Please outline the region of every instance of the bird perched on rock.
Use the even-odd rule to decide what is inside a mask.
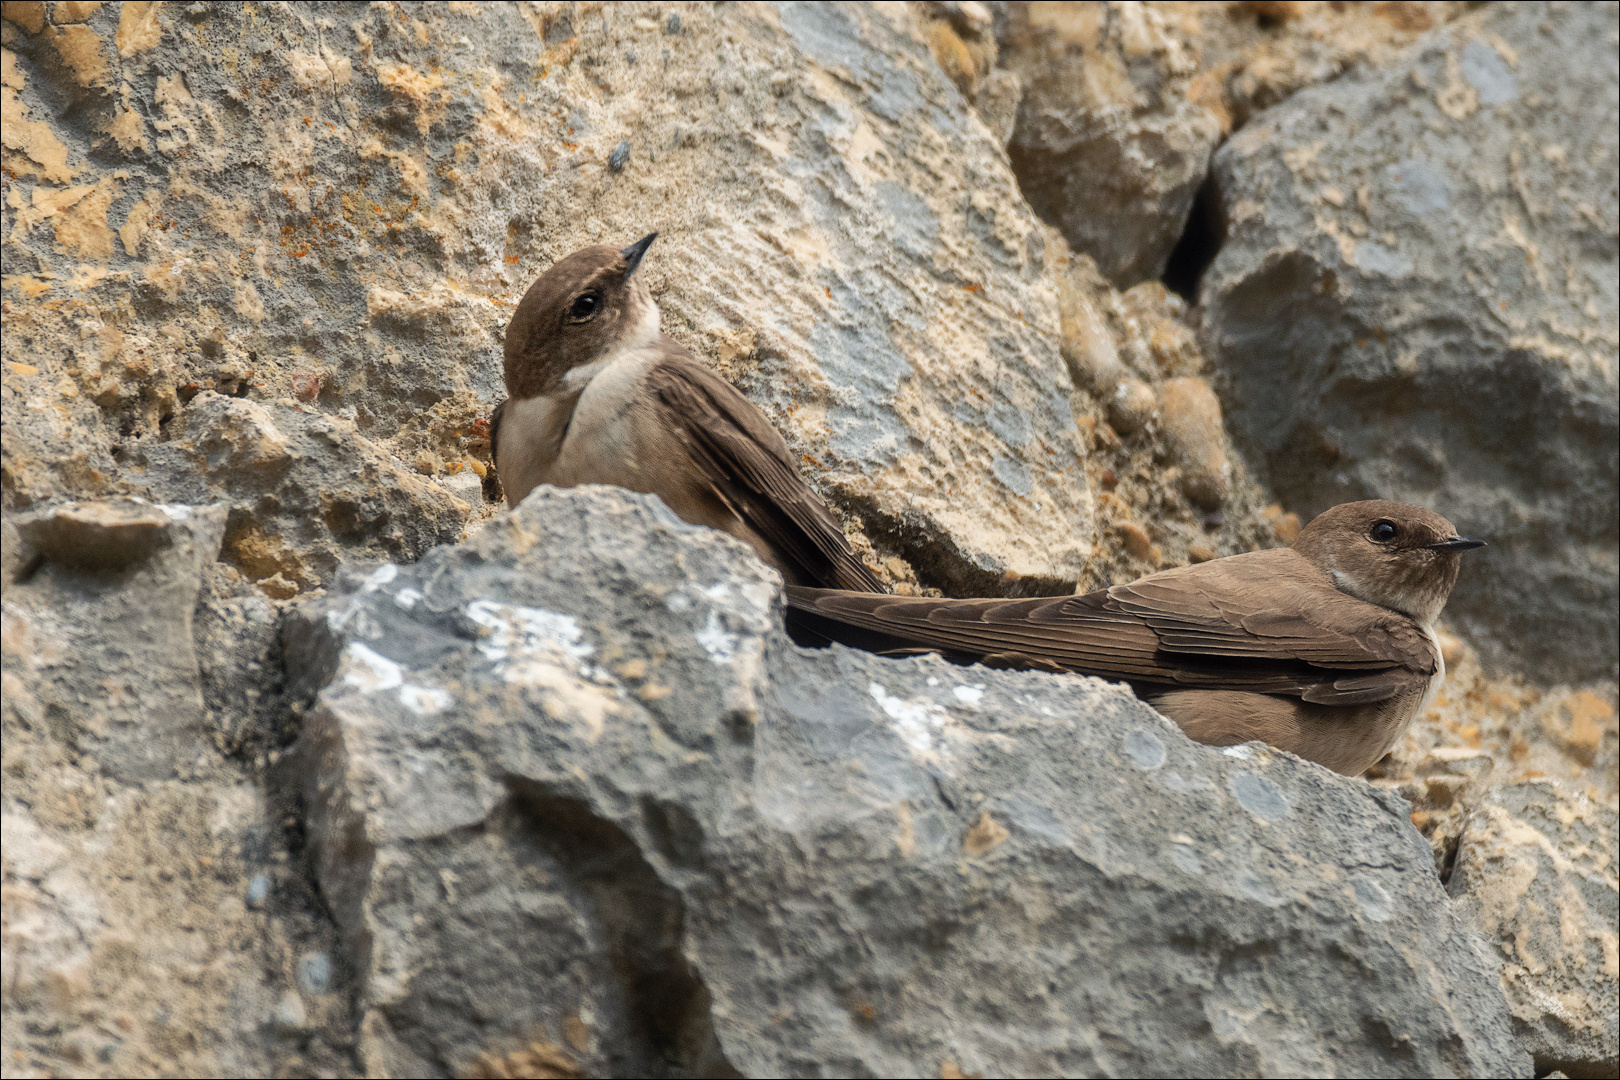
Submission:
[[[1086,674],[1124,682],[1197,741],[1221,746],[1259,739],[1348,775],[1358,775],[1383,756],[1444,680],[1444,665],[1433,627],[1459,575],[1459,554],[1484,542],[1461,538],[1448,520],[1424,508],[1377,500],[1340,504],[1315,517],[1291,547],[1243,554],[1153,574],[1132,583],[1081,595],[1030,599],[925,599],[789,587],[790,617],[801,640],[818,638],[892,654],[935,651],[960,662]]]
[[[489,428],[492,453],[509,505],[514,507],[537,485],[609,484],[657,496],[684,521],[719,529],[749,544],[790,583],[882,592],[881,584],[848,543],[837,520],[800,477],[784,440],[759,409],[660,330],[660,309],[637,270],[656,232],[627,247],[591,246],[568,255],[542,274],[526,292],[506,330],[503,373],[509,397],[496,408]]]

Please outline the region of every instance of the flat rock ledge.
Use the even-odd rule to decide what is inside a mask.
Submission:
[[[1123,688],[1092,680],[795,647],[783,633],[779,579],[735,540],[681,523],[656,501],[607,488],[541,489],[466,544],[435,549],[416,564],[349,573],[285,625],[290,680],[307,705],[298,749],[282,763],[305,788],[307,829],[320,884],[359,982],[361,1064],[373,1075],[498,1075],[519,1062],[561,1075],[1530,1075],[1489,954],[1443,891],[1404,800],[1257,744],[1218,750],[1195,744]]]

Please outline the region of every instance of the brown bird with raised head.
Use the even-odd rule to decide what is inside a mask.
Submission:
[[[660,330],[660,309],[637,270],[656,233],[626,248],[589,246],[558,261],[531,285],[509,323],[504,344],[504,378],[509,397],[494,410],[490,433],[492,456],[509,505],[514,507],[538,485],[607,484],[656,495],[684,521],[718,529],[746,542],[789,583],[881,592],[881,584],[850,546],[835,518],[800,477],[784,440],[759,409]]]
[[[1445,676],[1433,625],[1458,577],[1460,553],[1484,544],[1460,537],[1447,519],[1424,508],[1377,500],[1340,504],[1315,517],[1291,547],[1243,554],[1153,574],[1132,583],[1077,596],[1024,599],[926,599],[789,587],[790,615],[801,640],[818,638],[890,654],[935,651],[960,662],[1085,674],[1124,682],[1197,741],[1219,746],[1259,739],[1348,775],[1358,775],[1379,759],[1427,704]]]

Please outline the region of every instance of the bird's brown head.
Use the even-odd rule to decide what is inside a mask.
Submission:
[[[1459,574],[1461,553],[1484,545],[1483,541],[1461,538],[1450,521],[1429,509],[1383,500],[1371,500],[1341,504],[1321,513],[1306,526],[1292,546],[1332,579],[1339,589],[1365,601],[1402,612],[1425,624],[1432,623],[1441,611]]]
[[[656,232],[623,249],[602,245],[583,248],[558,261],[536,280],[526,292],[507,327],[504,345],[504,379],[509,396],[521,399],[556,390],[570,371],[597,362],[620,350],[637,348],[655,341],[659,335],[659,311],[644,279],[635,273]]]

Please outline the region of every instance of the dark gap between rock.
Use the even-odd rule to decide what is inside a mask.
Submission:
[[[1214,260],[1224,240],[1224,225],[1219,216],[1219,200],[1214,180],[1211,175],[1206,177],[1196,196],[1183,232],[1172,251],[1161,278],[1164,285],[1191,304],[1196,304],[1202,276]]]

